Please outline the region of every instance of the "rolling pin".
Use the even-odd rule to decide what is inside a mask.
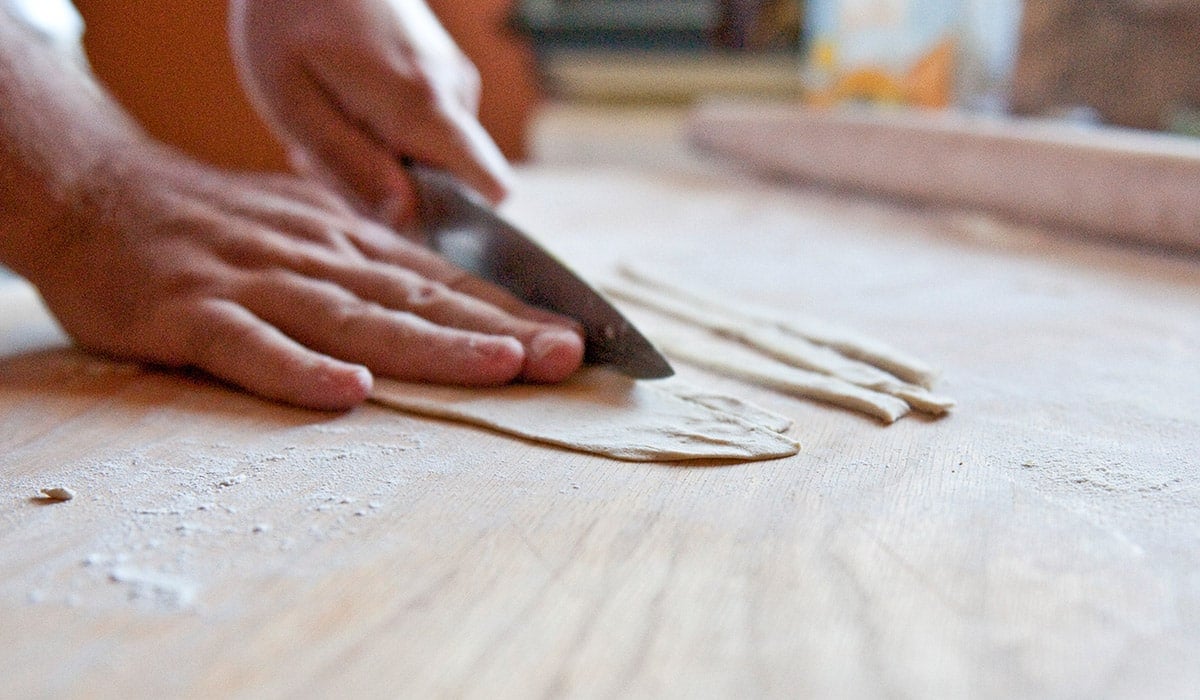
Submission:
[[[870,110],[863,108],[816,109],[792,104],[758,104],[710,101],[693,109],[687,125],[689,139],[699,147],[761,169],[792,178],[875,194],[961,208],[986,210],[1016,220],[1200,254],[1200,139],[1177,135],[1041,120],[963,114],[954,111]]]

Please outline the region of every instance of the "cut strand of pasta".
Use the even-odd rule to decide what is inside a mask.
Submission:
[[[676,296],[647,285],[614,282],[604,285],[605,291],[616,298],[648,308],[676,319],[738,341],[782,362],[795,367],[830,376],[861,387],[900,398],[917,410],[932,415],[942,415],[955,405],[953,400],[935,395],[918,385],[903,381],[895,376],[859,360],[849,358],[830,348],[816,344],[802,337],[782,331],[777,325],[766,325],[731,314],[727,309],[710,307],[690,298]]]
[[[675,358],[722,375],[751,382],[785,393],[828,403],[870,415],[890,424],[909,412],[910,406],[901,399],[861,387],[830,376],[790,366],[756,353],[743,346],[708,335],[691,334],[679,335],[655,333],[652,339],[664,352]]]
[[[660,278],[642,271],[626,262],[618,265],[618,272],[622,277],[643,287],[654,289],[684,303],[754,324],[772,326],[781,331],[836,350],[846,356],[867,363],[892,374],[903,381],[930,388],[938,373],[925,362],[878,340],[814,317],[790,312],[785,317],[779,311],[746,304],[734,303],[706,293],[664,281]]]

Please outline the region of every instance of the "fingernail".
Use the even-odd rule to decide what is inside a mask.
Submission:
[[[506,337],[493,337],[481,342],[472,342],[471,347],[481,360],[472,371],[476,373],[475,381],[481,381],[488,384],[508,382],[517,377],[526,363],[527,355],[525,347],[516,338]]]
[[[526,379],[533,381],[557,382],[566,378],[572,374],[582,361],[583,349],[583,342],[579,335],[567,329],[550,329],[540,333],[531,340],[529,347],[529,356],[526,366]]]
[[[530,359],[535,362],[540,362],[550,355],[560,352],[562,348],[576,342],[578,336],[565,329],[550,329],[537,334],[530,344]]]
[[[355,379],[359,384],[362,389],[364,394],[369,394],[373,387],[373,375],[367,367],[363,366],[356,366],[353,374]]]

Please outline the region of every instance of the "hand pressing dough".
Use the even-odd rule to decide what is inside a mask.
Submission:
[[[790,422],[733,398],[699,392],[674,380],[639,382],[607,369],[589,366],[561,385],[509,385],[493,388],[467,388],[408,383],[384,378],[377,379],[372,395],[373,401],[401,410],[475,424],[540,442],[631,461],[666,461],[700,459],[760,460],[796,455],[800,445],[777,430]]]

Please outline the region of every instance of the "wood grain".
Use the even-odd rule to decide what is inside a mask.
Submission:
[[[1200,277],[1196,262],[1052,237],[1028,228],[981,235],[1004,225],[700,171],[697,161],[621,166],[574,157],[603,147],[576,142],[522,175],[508,214],[589,275],[605,274],[622,255],[752,302],[819,313],[890,341],[941,365],[940,389],[960,399],[959,412],[941,421],[907,420],[891,426],[682,368],[692,381],[752,399],[795,418],[805,449],[792,459],[738,466],[635,465],[548,448],[455,424],[412,417],[369,405],[338,416],[271,405],[195,376],[116,368],[68,348],[23,287],[0,289],[4,358],[0,376],[0,695],[11,697],[405,696],[420,697],[1188,697],[1200,683],[1200,424]],[[596,114],[553,114],[555,133],[586,134]],[[49,482],[76,489],[75,500],[47,505],[34,497]]]

